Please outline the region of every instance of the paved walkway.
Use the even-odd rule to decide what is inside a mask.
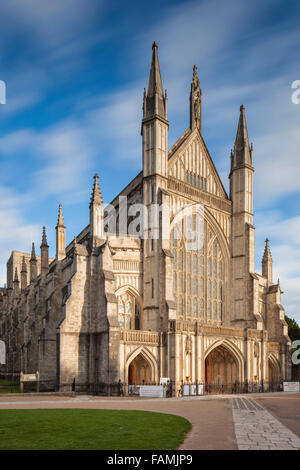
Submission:
[[[284,415],[284,409],[288,408],[292,412],[292,406],[286,405],[291,402],[299,408],[300,400],[300,394],[289,395],[264,394],[263,399],[261,394],[251,394],[251,398],[247,395],[231,396],[210,396],[161,399],[111,398],[86,396],[66,397],[50,395],[46,396],[0,396],[0,414],[2,409],[72,408],[97,409],[129,409],[150,411],[173,414],[185,417],[192,423],[192,429],[179,449],[184,450],[209,450],[260,449],[300,449],[300,433],[293,433],[287,422],[283,422],[283,418],[277,419],[279,412]],[[277,408],[269,413],[270,403],[277,403]],[[295,428],[300,429],[299,418],[294,423]],[[266,407],[264,407],[262,401],[266,401]]]
[[[243,397],[237,397],[232,399],[233,407],[233,416],[238,449],[241,450],[300,450],[300,439],[291,431],[273,416],[255,400]]]
[[[287,397],[286,398],[285,394],[270,396],[266,396],[262,395],[255,400],[264,407],[272,414],[283,424],[287,427],[300,438],[300,393],[297,394],[292,394]]]

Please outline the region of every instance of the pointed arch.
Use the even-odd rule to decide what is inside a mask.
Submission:
[[[269,382],[275,381],[276,382],[280,380],[281,376],[281,368],[280,363],[276,356],[275,357],[274,353],[270,353],[268,356],[268,378]]]
[[[220,225],[212,214],[201,204],[193,203],[179,209],[172,219],[170,224],[171,242],[173,257],[173,289],[178,317],[184,317],[197,318],[220,325],[225,322],[228,314],[228,304],[226,284],[228,279],[230,255],[228,242]],[[217,256],[211,257],[210,250],[215,239],[217,243]],[[214,270],[209,270],[212,265]]]
[[[116,290],[115,293],[115,297],[119,296],[128,292],[132,294],[140,304],[142,304],[142,300],[140,294],[136,288],[128,284],[126,285],[124,285]]]
[[[140,295],[138,291],[132,285],[126,285],[121,287],[115,292],[118,302],[118,313],[119,323],[121,328],[139,330],[141,326],[141,318],[140,318],[142,310],[142,300]],[[130,306],[128,311],[126,307],[127,303]]]
[[[130,353],[126,360],[126,364],[125,368],[126,372],[126,381],[128,384],[128,373],[130,364],[139,356],[140,356],[145,359],[148,363],[150,367],[151,375],[151,381],[153,382],[157,382],[158,380],[158,369],[157,360],[150,350],[144,346],[140,346]]]
[[[232,354],[236,361],[238,366],[237,376],[239,381],[242,382],[244,379],[244,356],[243,354],[237,346],[229,340],[225,339],[219,339],[209,346],[205,352],[204,359],[206,360],[210,353],[212,352],[220,346],[227,350],[228,352]]]

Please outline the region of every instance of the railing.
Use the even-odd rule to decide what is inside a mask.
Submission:
[[[180,396],[189,396],[205,394],[206,395],[227,394],[254,393],[275,392],[279,392],[283,391],[283,383],[281,382],[264,381],[258,382],[252,382],[248,381],[240,382],[237,381],[232,383],[212,383],[214,382],[197,383],[197,382],[193,384],[181,382]]]
[[[151,343],[157,345],[159,344],[159,333],[139,330],[124,330],[122,331],[121,332],[121,337],[120,339],[125,342],[134,342]]]
[[[273,392],[283,392],[283,382],[274,381],[254,382],[243,381],[245,382],[223,383],[199,382],[189,383],[169,381],[165,386],[164,397],[187,397],[207,395],[238,394]],[[58,386],[55,379],[43,380],[39,380],[39,392],[54,392],[58,391],[67,393],[72,392],[79,394],[86,394],[102,396],[114,396],[123,397],[127,396],[132,397],[139,396],[139,387],[142,385],[148,385],[157,386],[161,383],[153,382],[145,382],[135,385],[120,381],[111,383],[99,382],[79,382],[74,379],[69,382],[63,382]],[[36,383],[24,382],[24,392],[36,392]],[[19,386],[19,381],[15,380],[11,383],[3,385],[12,387],[11,393],[15,392],[13,388]]]
[[[117,260],[114,260],[113,263],[113,269],[117,271],[131,271],[140,272],[141,270],[142,265],[140,261]]]

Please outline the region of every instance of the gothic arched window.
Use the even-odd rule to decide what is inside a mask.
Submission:
[[[127,292],[127,293],[121,295],[117,297],[118,313],[118,318],[121,329],[140,329],[140,314],[138,306],[135,297],[131,293]]]
[[[208,226],[205,221],[202,225],[202,233],[200,233],[200,238],[202,235],[202,242],[197,244],[196,250],[192,243],[187,243],[187,233],[188,235],[188,241],[199,235],[199,227],[196,223],[195,218],[197,215],[193,214],[186,217],[179,221],[173,228],[171,232],[171,239],[173,258],[173,285],[174,295],[176,303],[177,315],[183,318],[197,318],[207,322],[213,322],[220,323],[222,320],[222,310],[224,290],[224,260],[220,245],[216,237]]]
[[[216,321],[222,321],[222,312],[223,290],[223,266],[224,264],[222,254],[217,238],[215,238],[212,245],[210,249],[209,257],[211,264],[211,269],[208,273],[208,284],[212,287],[208,291],[208,297],[209,311],[211,316],[211,320]]]

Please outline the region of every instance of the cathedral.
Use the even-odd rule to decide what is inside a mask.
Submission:
[[[39,373],[41,381],[57,390],[70,390],[74,380],[86,390],[92,390],[95,385],[132,384],[159,383],[161,378],[168,378],[174,385],[172,393],[178,395],[183,384],[205,384],[260,383],[267,391],[269,383],[291,379],[290,342],[281,295],[280,282],[274,283],[272,276],[272,258],[268,238],[262,258],[262,274],[255,273],[255,228],[253,224],[253,148],[248,139],[244,105],[240,107],[236,137],[229,161],[230,193],[226,192],[202,135],[202,92],[195,65],[190,92],[190,125],[169,150],[168,141],[167,92],[163,90],[158,55],[158,46],[154,42],[148,86],[144,91],[141,131],[142,139],[142,170],[109,205],[104,208],[98,175],[95,175],[89,209],[89,224],[66,246],[63,213],[60,204],[56,229],[56,257],[50,259],[46,233],[43,227],[40,256],[36,254],[34,243],[30,254],[13,250],[7,264],[7,285],[0,289],[0,338],[6,343],[6,365],[0,365],[0,373]]]

